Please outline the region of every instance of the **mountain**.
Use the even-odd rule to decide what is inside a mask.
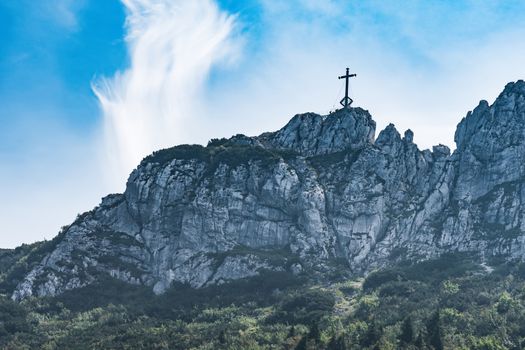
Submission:
[[[296,115],[283,129],[253,137],[237,135],[229,139],[213,139],[207,146],[183,145],[158,151],[145,158],[129,177],[125,193],[106,196],[97,208],[80,216],[37,254],[12,292],[13,300],[22,300],[32,296],[53,296],[90,285],[108,276],[132,285],[145,286],[161,295],[174,283],[187,284],[194,288],[209,287],[273,271],[322,280],[339,273],[354,276],[403,261],[420,261],[458,252],[477,254],[482,259],[497,257],[510,261],[525,258],[525,99],[525,81],[508,84],[492,105],[483,101],[459,123],[455,136],[457,148],[452,154],[447,146],[434,146],[432,150],[419,150],[409,129],[402,136],[391,123],[375,137],[375,122],[366,110],[360,108],[342,109],[326,116],[311,113]]]

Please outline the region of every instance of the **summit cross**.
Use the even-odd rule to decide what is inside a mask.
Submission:
[[[345,79],[346,81],[345,96],[340,102],[340,103],[344,108],[348,108],[353,102],[353,100],[348,96],[349,84],[349,78],[358,76],[355,74],[350,74],[349,72],[349,68],[346,68],[346,74],[342,76],[339,76],[338,79]]]

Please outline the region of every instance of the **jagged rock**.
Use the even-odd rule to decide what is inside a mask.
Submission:
[[[368,112],[360,108],[354,108],[350,109],[341,109],[325,117],[312,113],[301,114],[294,116],[286,126],[277,132],[264,134],[257,138],[262,144],[269,148],[290,150],[302,155],[309,156],[327,154],[345,150],[358,149],[373,142],[376,124]]]
[[[332,260],[346,261],[350,273],[362,273],[400,259],[423,259],[451,251],[466,251],[523,260],[525,253],[525,94],[525,82],[510,83],[492,106],[483,101],[459,123],[455,136],[457,148],[451,155],[449,147],[439,145],[421,152],[413,142],[413,132],[407,129],[403,138],[391,123],[374,140],[375,124],[368,112],[359,108],[338,111],[327,116],[310,113],[295,116],[282,130],[253,137],[237,135],[228,140],[214,140],[206,147],[185,145],[157,152],[146,158],[130,176],[124,193],[104,197],[100,206],[78,218],[63,234],[55,249],[19,284],[12,297],[18,300],[34,295],[54,295],[92,283],[101,274],[107,274],[127,282],[151,286],[156,293],[162,293],[174,282],[186,283],[196,288],[256,275],[266,270],[285,271],[296,274],[328,271]]]

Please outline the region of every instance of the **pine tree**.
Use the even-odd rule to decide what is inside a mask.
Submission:
[[[330,340],[330,341],[327,345],[327,346],[326,350],[347,350],[346,345],[342,336],[338,337],[335,334]]]
[[[290,329],[287,337],[290,338],[295,336],[296,334],[295,326],[293,324]]]
[[[428,343],[436,350],[443,350],[443,345],[441,337],[441,332],[439,323],[440,317],[439,311],[438,309],[429,320],[427,324]]]
[[[318,325],[315,321],[310,328],[309,335],[308,333],[308,338],[314,340],[316,344],[317,343],[320,341],[320,332],[318,326]]]
[[[307,350],[307,336],[303,336],[295,348],[295,350]]]
[[[220,344],[225,344],[226,342],[226,338],[225,331],[223,330],[221,330],[219,334],[218,340]]]
[[[399,341],[403,344],[409,344],[413,342],[414,338],[414,333],[412,320],[410,316],[403,321],[401,328],[401,333],[399,336]]]
[[[365,336],[363,340],[363,345],[367,347],[371,346],[377,342],[381,336],[381,332],[377,325],[373,321],[369,326]]]

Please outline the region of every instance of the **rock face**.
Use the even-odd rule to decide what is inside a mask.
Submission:
[[[148,285],[160,294],[174,282],[187,283],[196,288],[255,275],[265,270],[298,272],[329,270],[330,261],[344,261],[351,273],[361,273],[399,259],[422,259],[453,251],[475,252],[487,256],[502,256],[508,259],[524,259],[525,253],[525,82],[510,83],[491,107],[485,100],[459,123],[455,137],[457,148],[453,154],[442,144],[421,152],[413,142],[413,134],[409,129],[402,137],[392,124],[374,138],[375,124],[368,112],[359,108],[338,111],[325,117],[310,113],[295,116],[282,130],[253,137],[238,135],[228,140],[212,140],[207,147],[185,145],[159,151],[144,159],[129,178],[125,193],[105,197],[99,207],[82,215],[62,233],[56,247],[18,286],[12,297],[18,300],[34,295],[53,295],[92,283],[103,273],[131,283]]]

